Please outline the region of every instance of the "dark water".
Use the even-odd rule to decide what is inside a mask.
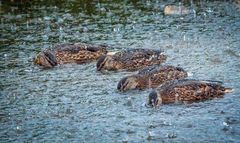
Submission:
[[[0,54],[0,142],[240,142],[240,14],[240,6],[233,1],[194,1],[190,2],[184,1],[184,5],[191,9],[191,14],[184,16],[164,16],[163,11],[164,5],[171,3],[178,5],[182,3],[172,0],[168,2],[159,0],[159,1],[116,0],[112,2],[83,0],[53,1],[25,1],[19,2],[0,1],[0,12],[1,26],[0,39],[1,43]],[[75,42],[104,43],[110,46],[112,51],[123,49],[140,48],[162,48],[168,56],[167,63],[173,65],[179,65],[192,74],[192,78],[219,80],[223,81],[227,87],[233,87],[235,91],[221,99],[187,105],[165,105],[158,109],[150,109],[143,106],[150,90],[142,91],[132,91],[120,94],[115,88],[120,78],[131,73],[125,72],[115,73],[111,72],[103,73],[96,72],[95,63],[80,65],[75,64],[63,65],[50,70],[42,70],[32,64],[32,60],[36,53],[57,44]]]

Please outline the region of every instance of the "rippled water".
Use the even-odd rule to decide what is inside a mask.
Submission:
[[[191,9],[191,14],[184,16],[164,16],[163,11],[164,6],[169,3],[179,5],[179,2],[172,0],[168,2],[159,0],[154,2],[130,0],[109,2],[90,0],[46,1],[25,1],[19,2],[0,1],[1,30],[0,35],[0,121],[0,142],[240,142],[240,30],[240,6],[234,1],[184,1],[184,5]],[[48,70],[42,70],[32,64],[32,60],[36,53],[57,44],[71,42],[105,43],[110,46],[112,51],[124,49],[139,48],[162,48],[168,57],[167,63],[173,65],[179,65],[192,74],[191,78],[219,80],[223,81],[227,87],[233,87],[235,91],[220,99],[186,105],[165,105],[158,109],[151,109],[144,106],[149,90],[120,93],[116,90],[117,83],[122,77],[132,73],[128,72],[96,72],[95,63],[80,65],[72,64],[64,65]]]

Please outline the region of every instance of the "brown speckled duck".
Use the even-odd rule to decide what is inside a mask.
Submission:
[[[38,65],[44,68],[51,68],[59,64],[74,63],[80,64],[95,60],[97,60],[99,57],[104,55],[108,53],[107,52],[106,46],[102,45],[94,45],[82,43],[77,43],[73,44],[63,44],[55,46],[54,48],[49,50],[45,50],[41,52],[36,56],[34,60],[34,64]]]
[[[105,70],[109,70],[113,71],[120,70],[125,70],[132,71],[136,70],[152,65],[159,64],[163,63],[166,59],[166,57],[161,50],[141,49],[133,49],[129,50],[125,50],[118,52],[113,55],[109,55],[100,57],[98,60],[97,65],[97,69],[98,71]]]
[[[199,101],[203,101],[216,98],[223,97],[224,93],[232,92],[234,90],[230,88],[226,88],[222,86],[222,82],[216,81],[201,80],[187,79],[183,79],[179,80],[174,80],[167,82],[163,84],[158,88],[150,93],[149,96],[148,101],[148,105],[154,107],[160,106],[162,104],[179,103],[180,102],[186,103],[190,103]]]
[[[147,67],[141,70],[136,74],[125,77],[120,80],[117,86],[117,89],[121,91],[124,91],[132,89],[140,89],[151,88],[155,88],[167,81],[173,80],[176,79],[181,79],[187,77],[187,72],[185,71],[181,68],[168,65],[155,65],[153,66]]]

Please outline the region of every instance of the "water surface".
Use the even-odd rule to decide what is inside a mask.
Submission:
[[[240,97],[239,93],[240,83],[240,7],[233,1],[196,1],[180,3],[173,0],[168,2],[159,0],[154,2],[129,0],[109,2],[93,0],[85,0],[51,1],[43,0],[41,1],[30,1],[15,2],[1,1],[0,8],[1,29],[0,36],[1,45],[0,52],[0,142],[240,142]],[[96,71],[95,63],[80,65],[74,64],[62,65],[49,70],[43,70],[32,64],[33,57],[40,51],[60,43],[68,43],[70,42],[84,42],[109,45],[111,51],[136,48],[163,49],[168,57],[167,64],[178,65],[182,67],[192,74],[191,78],[217,80],[223,81],[225,86],[234,88],[235,91],[220,99],[186,105],[165,105],[158,109],[146,108],[144,105],[150,90],[121,93],[116,90],[117,82],[124,76],[131,74],[130,72],[109,72],[101,73]],[[162,10],[166,4],[185,5],[193,11],[188,15],[165,16]]]

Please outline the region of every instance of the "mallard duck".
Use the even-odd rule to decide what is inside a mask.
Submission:
[[[174,80],[167,82],[163,84],[158,88],[150,93],[148,99],[148,105],[156,107],[161,105],[162,104],[177,103],[181,102],[185,103],[189,103],[211,99],[222,97],[226,93],[234,91],[230,88],[225,88],[220,81],[199,80],[189,79],[182,79],[180,80]]]
[[[55,46],[54,48],[49,50],[45,50],[41,52],[35,57],[34,62],[35,64],[43,67],[44,68],[50,68],[55,66],[59,64],[74,63],[80,64],[95,60],[96,60],[101,56],[105,55],[107,53],[106,46],[104,45],[94,45],[82,43],[77,43],[73,44],[63,44]]]
[[[164,66],[159,65],[155,65],[153,66],[147,67],[141,70],[136,74],[125,77],[120,80],[117,86],[117,89],[121,91],[124,91],[132,89],[140,89],[151,88],[155,88],[167,81],[173,80],[175,79],[179,79],[187,77],[187,72],[185,71],[181,68],[168,65],[162,65]]]
[[[113,71],[126,69],[125,70],[131,71],[140,69],[150,65],[160,64],[164,62],[166,59],[166,57],[161,50],[141,49],[133,49],[129,50],[124,50],[116,53],[112,55],[106,55],[99,58],[97,64],[97,69],[98,71],[103,70],[111,70]]]

